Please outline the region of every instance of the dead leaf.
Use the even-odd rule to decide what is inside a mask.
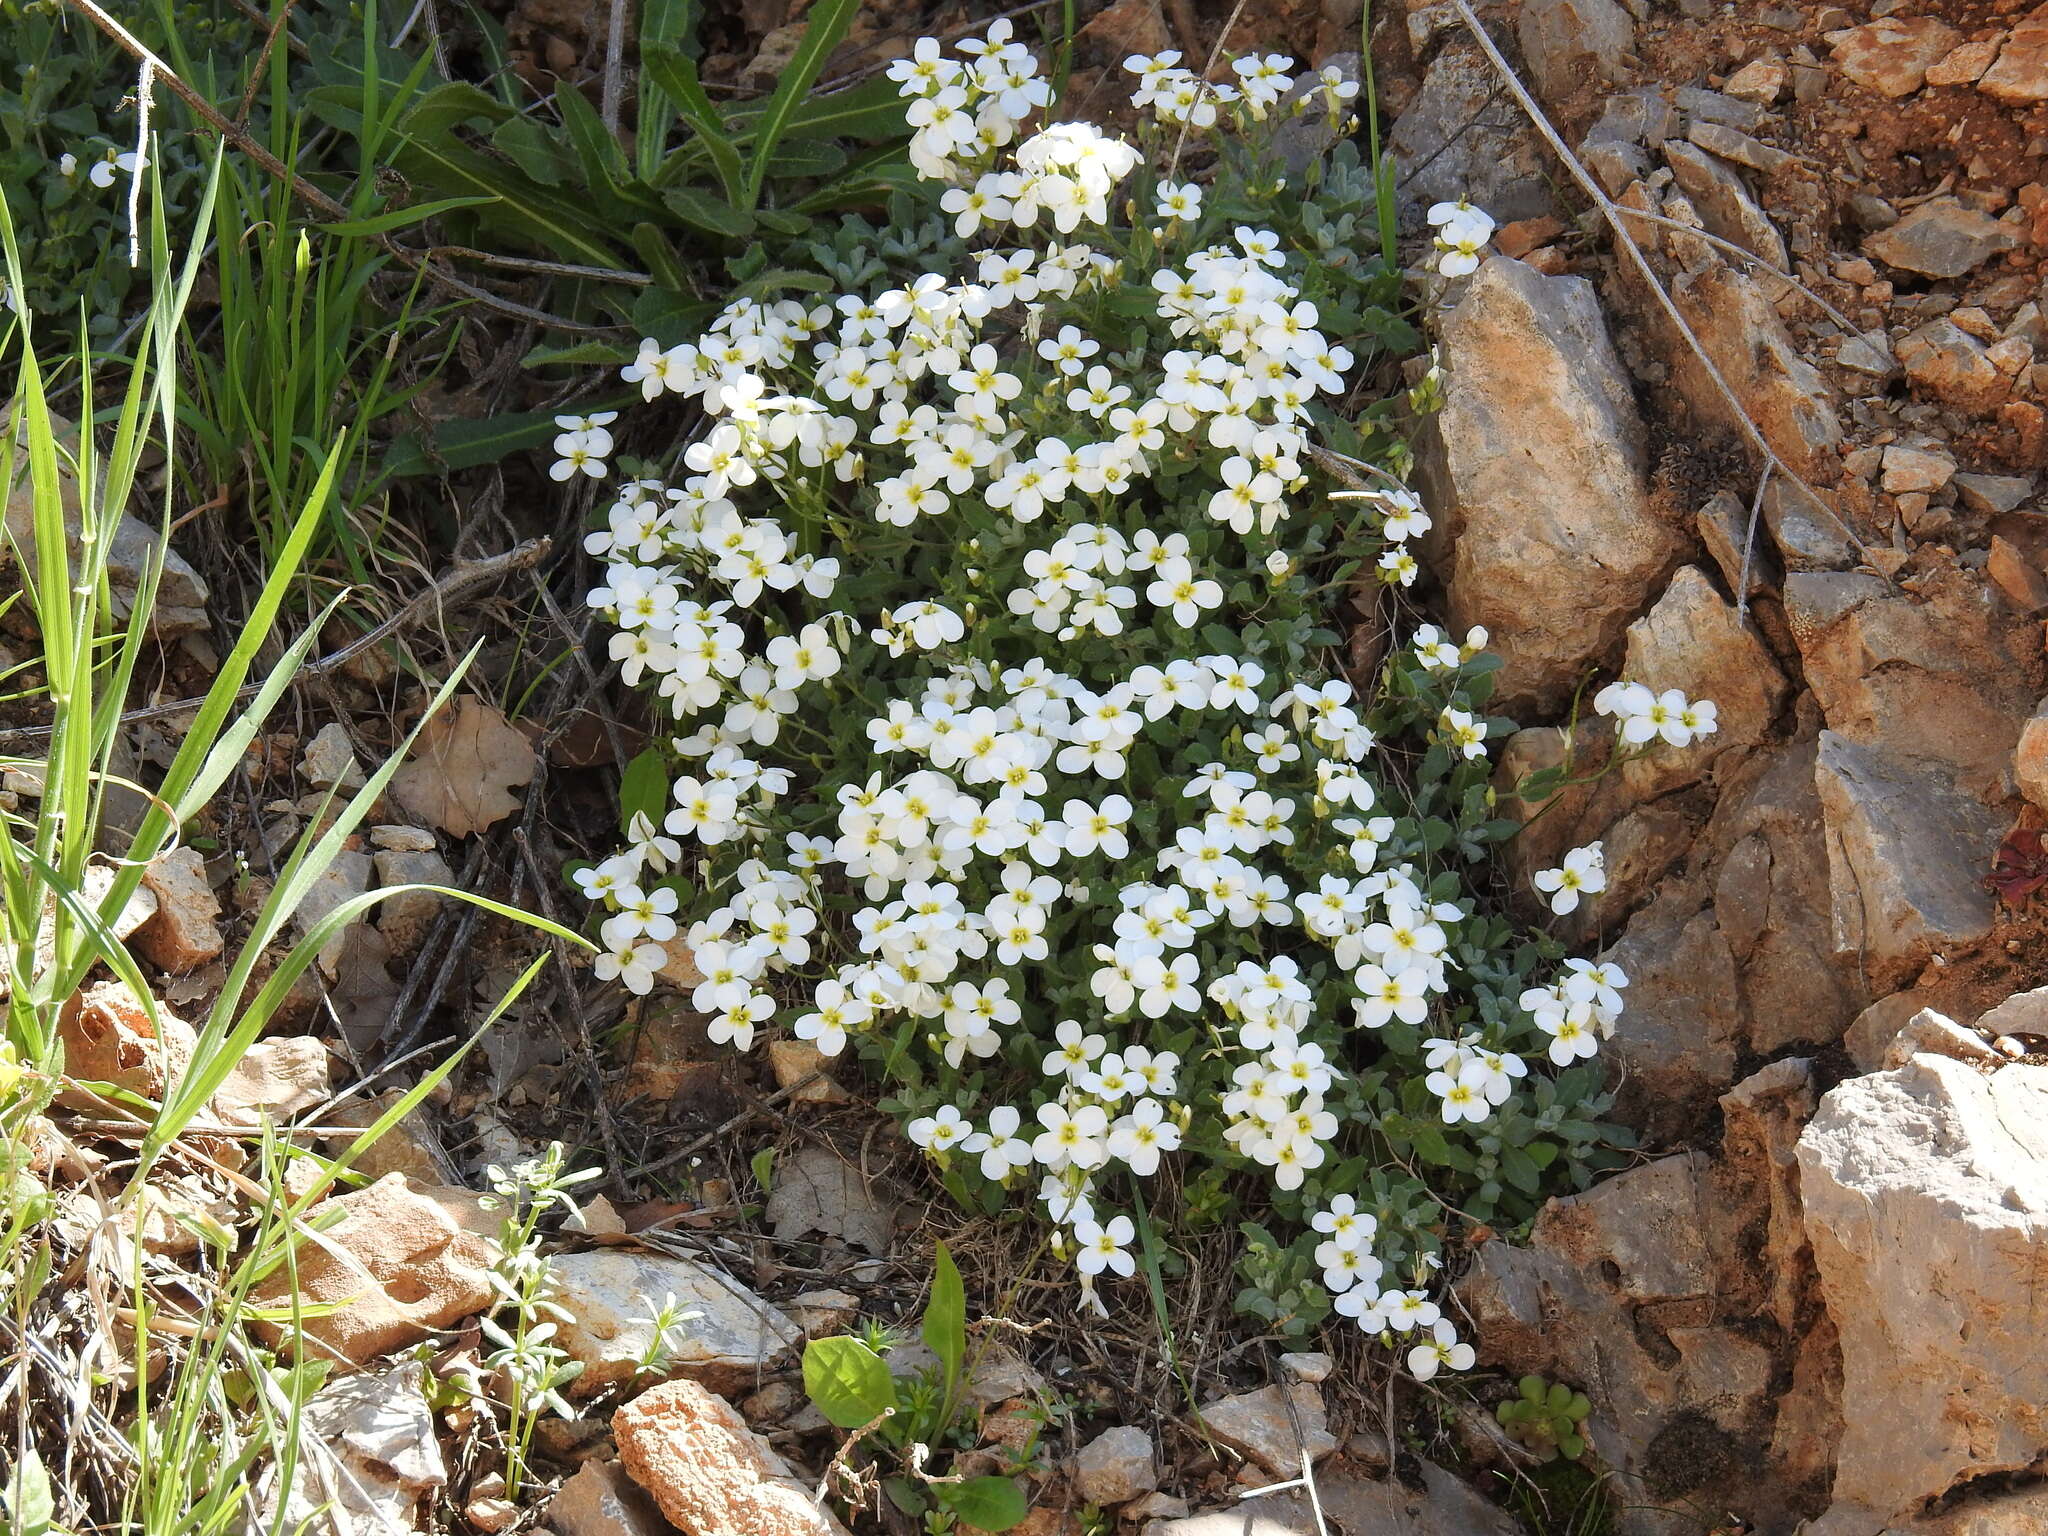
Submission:
[[[878,1257],[890,1251],[894,1208],[888,1200],[878,1198],[872,1185],[857,1169],[823,1146],[808,1146],[776,1163],[772,1188],[764,1212],[778,1239],[792,1240],[813,1232],[840,1239]]]
[[[461,838],[490,827],[519,808],[522,801],[509,790],[530,783],[536,767],[532,743],[494,706],[472,696],[464,696],[430,720],[421,733],[411,759],[390,781],[394,800],[420,822]]]

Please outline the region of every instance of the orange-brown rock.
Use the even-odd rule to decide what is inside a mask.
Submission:
[[[307,1214],[309,1222],[338,1212],[340,1219],[297,1250],[295,1267],[279,1267],[253,1294],[257,1305],[273,1309],[288,1306],[295,1291],[301,1305],[332,1308],[302,1319],[303,1350],[350,1368],[412,1344],[489,1306],[493,1295],[489,1274],[497,1256],[498,1217],[470,1190],[418,1184],[395,1172],[360,1190],[323,1201]],[[288,1324],[262,1324],[271,1340],[282,1343],[291,1330]]]
[[[814,1502],[780,1457],[755,1435],[731,1405],[692,1381],[678,1380],[658,1386],[620,1408],[612,1420],[621,1462],[635,1482],[651,1494],[664,1515],[688,1536],[846,1536],[843,1525]]]

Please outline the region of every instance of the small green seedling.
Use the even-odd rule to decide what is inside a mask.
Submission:
[[[866,1338],[849,1335],[812,1340],[806,1347],[802,1366],[806,1392],[823,1416],[899,1466],[883,1479],[883,1489],[902,1513],[926,1520],[927,1529],[944,1529],[954,1522],[997,1533],[1021,1522],[1029,1512],[1029,1501],[1016,1478],[989,1475],[956,1481],[926,1467],[947,1433],[962,1403],[968,1371],[965,1294],[960,1274],[943,1242],[937,1248],[933,1287],[921,1329],[923,1341],[938,1359],[937,1367],[901,1384],[892,1375],[880,1351]]]
[[[1592,1408],[1586,1396],[1562,1384],[1549,1384],[1542,1376],[1531,1374],[1520,1379],[1517,1396],[1501,1403],[1496,1410],[1496,1417],[1511,1438],[1546,1461],[1559,1457],[1576,1462],[1587,1448],[1581,1426]]]

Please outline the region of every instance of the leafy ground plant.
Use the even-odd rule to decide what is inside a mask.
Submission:
[[[1487,849],[1514,828],[1495,812],[1488,747],[1511,723],[1487,714],[1497,664],[1484,640],[1413,627],[1371,672],[1347,676],[1337,625],[1347,603],[1398,606],[1430,519],[1397,477],[1399,392],[1359,409],[1352,379],[1366,353],[1414,335],[1388,312],[1399,275],[1353,253],[1385,187],[1347,144],[1295,171],[1282,153],[1347,133],[1355,87],[1335,71],[1295,78],[1285,58],[1244,56],[1213,84],[1166,56],[1133,58],[1135,144],[1081,122],[1036,126],[1052,92],[1005,22],[950,55],[929,39],[895,65],[926,197],[893,206],[887,263],[820,250],[841,291],[824,302],[736,300],[695,343],[646,342],[623,376],[650,400],[679,393],[700,405],[709,429],[642,460],[618,455],[611,421],[573,427],[556,446],[572,472],[626,478],[588,547],[608,564],[591,604],[618,625],[610,653],[678,722],[673,739],[626,774],[623,852],[575,876],[603,912],[600,974],[644,991],[678,949],[694,962],[712,1040],[744,1049],[772,1029],[867,1063],[957,1199],[992,1214],[1033,1193],[1086,1306],[1146,1260],[1154,1294],[1170,1228],[1246,1214],[1243,1307],[1290,1334],[1342,1313],[1425,1376],[1472,1359],[1430,1294],[1450,1219],[1510,1226],[1617,1156],[1594,1055],[1628,980],[1487,909]],[[1451,207],[1442,248],[1461,267],[1491,224]],[[1625,689],[1602,696],[1632,720],[1639,700]]]
[[[846,1466],[854,1454],[883,1458],[882,1492],[902,1513],[926,1520],[928,1530],[949,1531],[957,1523],[996,1533],[1023,1521],[1030,1504],[1017,1478],[1002,1475],[959,1476],[939,1459],[966,1403],[965,1388],[970,1374],[964,1285],[945,1244],[936,1247],[932,1289],[920,1335],[938,1363],[903,1383],[892,1373],[885,1357],[887,1343],[849,1335],[818,1339],[807,1344],[802,1365],[807,1396],[827,1419],[853,1435],[834,1467]]]

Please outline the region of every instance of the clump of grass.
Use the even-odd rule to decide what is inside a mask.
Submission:
[[[342,464],[342,444],[328,446],[278,544],[245,622],[157,784],[129,784],[115,769],[128,697],[143,660],[179,479],[164,473],[156,507],[143,495],[153,455],[177,463],[179,321],[199,273],[197,253],[174,264],[160,220],[151,233],[151,296],[128,359],[99,359],[86,341],[52,349],[30,309],[6,316],[0,342],[16,380],[0,444],[0,485],[21,499],[7,536],[23,609],[40,636],[48,728],[41,755],[0,760],[41,780],[40,799],[0,811],[0,970],[5,1030],[0,1039],[0,1338],[11,1368],[0,1380],[0,1456],[11,1469],[1,1490],[12,1530],[83,1529],[203,1536],[263,1520],[250,1490],[267,1467],[289,1488],[315,1449],[301,1438],[302,1410],[328,1374],[315,1352],[264,1346],[249,1325],[304,1322],[259,1314],[251,1295],[313,1232],[309,1212],[360,1155],[436,1086],[462,1053],[425,1075],[336,1160],[317,1159],[267,1127],[252,1152],[205,1123],[209,1104],[320,951],[393,889],[344,901],[285,946],[301,904],[382,794],[412,740],[300,838],[254,916],[183,1065],[155,1096],[66,1075],[66,1012],[95,975],[123,982],[158,1042],[169,1025],[144,973],[114,933],[146,870],[225,784],[290,686],[333,606],[289,640],[274,636]],[[117,530],[132,511],[164,530],[118,611],[110,562]],[[231,1196],[232,1221],[183,1206],[166,1191],[193,1181]],[[81,402],[74,436],[51,409],[53,366],[67,373]],[[125,788],[147,798],[139,826],[124,835],[108,812],[110,795]],[[13,292],[26,292],[15,234],[0,204],[0,233]],[[58,1224],[57,1181],[69,1182],[90,1222]],[[187,1257],[143,1235],[171,1227],[193,1239]],[[441,891],[512,919],[525,914],[471,893]],[[466,661],[432,701],[437,708],[458,683]],[[539,960],[513,986],[508,1005],[537,973]],[[583,942],[559,926],[530,919],[568,942]],[[198,222],[210,218],[219,167]]]

